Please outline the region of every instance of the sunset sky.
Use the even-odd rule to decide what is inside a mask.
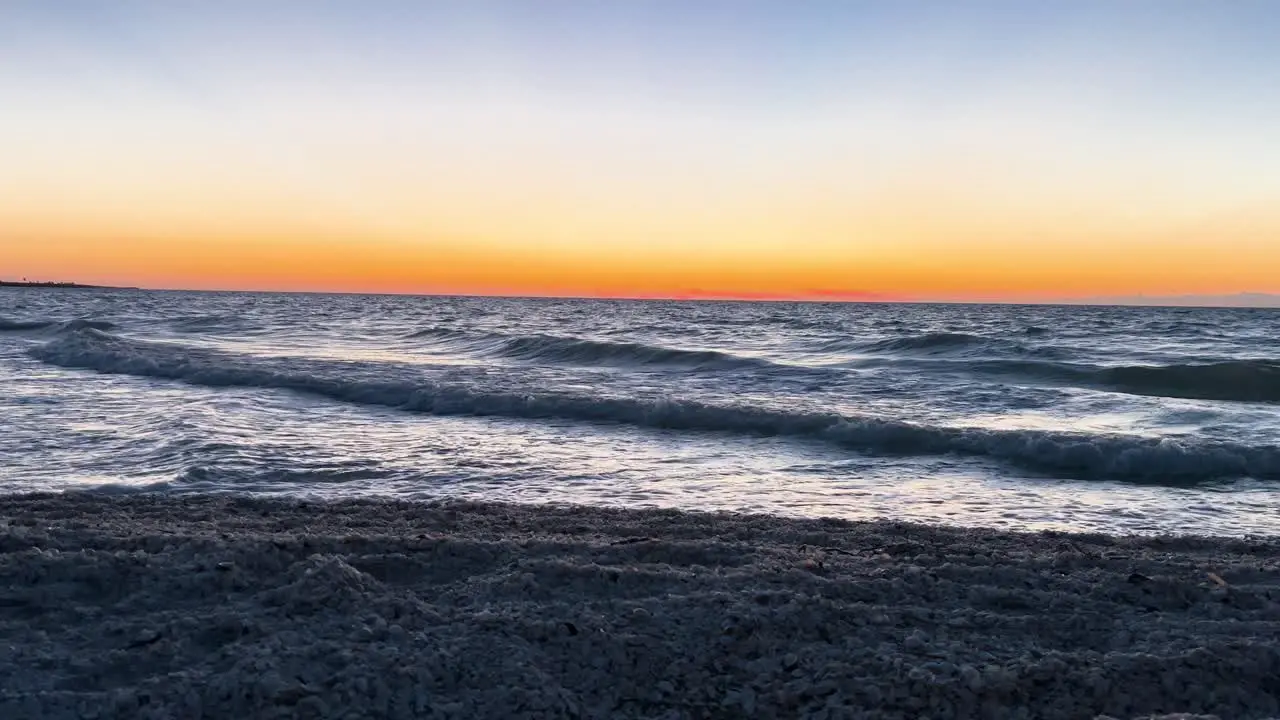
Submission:
[[[606,0],[500,2],[0,0],[0,276],[158,287],[562,295],[1027,300],[1280,291],[1280,2],[1222,0],[938,2]]]

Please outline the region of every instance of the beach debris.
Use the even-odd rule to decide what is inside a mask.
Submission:
[[[162,637],[162,633],[158,629],[148,627],[141,630],[132,641],[127,644],[127,649],[132,649],[149,646],[159,641]]]
[[[821,550],[825,552],[847,556],[855,557],[859,554],[844,549],[833,547],[822,547]]]

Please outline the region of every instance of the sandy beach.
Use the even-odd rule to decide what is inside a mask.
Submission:
[[[1053,534],[1030,535],[898,524],[784,519],[769,517],[464,503],[302,502],[219,497],[63,495],[6,496],[0,522],[0,718],[407,717],[715,718],[719,717],[942,718],[1133,718],[1165,713],[1212,713],[1224,718],[1265,718],[1280,713],[1280,543],[1273,539],[1139,538]]]

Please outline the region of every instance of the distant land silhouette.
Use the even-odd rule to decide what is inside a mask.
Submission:
[[[124,288],[118,287],[83,284],[71,282],[31,281],[12,281],[0,280],[0,287],[33,288],[76,289],[137,289],[135,288]]]

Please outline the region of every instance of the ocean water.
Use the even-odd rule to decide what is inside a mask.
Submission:
[[[735,510],[791,515],[880,518],[1013,528],[1119,532],[1280,533],[1280,312],[1275,310],[951,305],[676,302],[72,290],[0,289],[0,491],[90,489],[100,492],[245,492],[277,495],[440,497]]]

